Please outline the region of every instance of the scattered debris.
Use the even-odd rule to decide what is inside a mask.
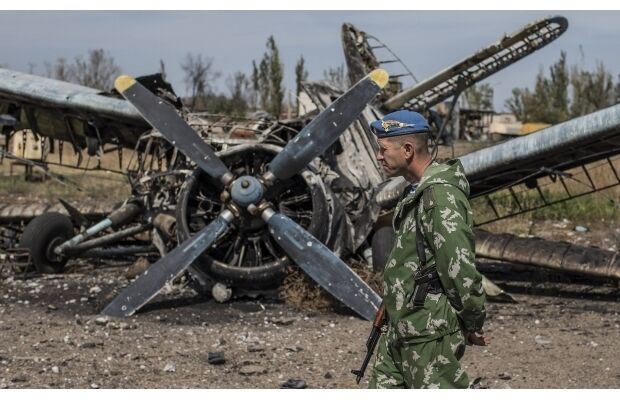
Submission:
[[[11,382],[16,383],[21,383],[26,382],[28,381],[28,377],[24,374],[19,374],[11,378]]]
[[[208,355],[208,363],[212,365],[217,365],[224,364],[226,361],[224,356],[224,352],[209,352]]]
[[[280,388],[287,389],[303,389],[307,388],[307,384],[306,381],[302,380],[294,379],[288,379],[288,380],[280,385]]]
[[[243,376],[260,375],[267,373],[267,369],[264,366],[251,364],[249,365],[244,365],[239,369],[238,373]]]
[[[176,372],[176,368],[174,364],[172,363],[168,363],[164,366],[163,371],[164,372]]]
[[[98,286],[94,286],[89,289],[89,294],[93,295],[97,294],[101,292],[101,288]]]
[[[535,342],[540,345],[543,345],[552,343],[551,339],[548,338],[540,335],[536,335],[535,338]]]
[[[125,274],[126,279],[130,280],[136,277],[145,271],[150,265],[150,263],[146,257],[140,257],[129,267]]]
[[[503,380],[511,380],[512,378],[512,374],[509,372],[503,372],[499,374],[499,378]]]

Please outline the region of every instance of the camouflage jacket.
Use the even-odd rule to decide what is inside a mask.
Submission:
[[[482,286],[482,278],[475,268],[474,261],[475,255],[472,212],[468,200],[469,186],[460,161],[452,160],[445,164],[432,163],[426,170],[416,190],[406,189],[394,212],[393,225],[397,237],[384,271],[384,300],[388,317],[388,339],[414,343],[432,340],[459,330],[474,331],[481,329],[485,318],[484,306],[485,298]],[[411,297],[415,288],[414,275],[418,270],[435,264],[445,293],[427,294],[424,306],[414,307]],[[420,223],[425,240],[426,266],[420,266],[416,245],[416,223]],[[416,206],[418,211],[416,220]]]

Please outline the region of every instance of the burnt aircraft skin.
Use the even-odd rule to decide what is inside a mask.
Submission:
[[[137,138],[135,146],[138,156],[129,172],[133,196],[127,203],[140,204],[143,211],[137,218],[118,220],[114,226],[119,230],[114,234],[103,234],[106,224],[90,227],[92,239],[84,238],[85,242],[76,243],[77,249],[71,249],[71,257],[107,256],[111,257],[131,254],[131,250],[153,248],[142,242],[130,242],[125,246],[119,246],[111,241],[137,230],[146,230],[162,256],[173,245],[177,238],[164,235],[167,229],[157,222],[167,216],[178,217],[178,236],[181,241],[193,234],[191,222],[186,221],[188,209],[195,206],[192,202],[192,197],[197,189],[192,186],[199,180],[183,156],[163,140],[157,131],[150,131]],[[288,215],[306,228],[338,254],[346,254],[354,251],[350,238],[354,229],[350,227],[345,207],[325,183],[338,179],[338,175],[327,164],[318,159],[298,176],[292,177],[288,183],[289,188],[282,187],[278,196],[278,206],[290,209]],[[263,168],[303,126],[306,122],[290,121],[283,123],[266,119],[235,121],[228,121],[224,118],[214,119],[201,114],[184,114],[192,128],[196,130],[206,142],[219,149],[218,156],[230,163],[231,168],[248,168],[235,163],[253,158],[257,161],[251,168]],[[277,287],[284,276],[284,270],[291,262],[280,249],[270,244],[276,260],[257,260],[256,265],[242,264],[230,259],[231,255],[209,260],[210,270],[215,276],[205,273],[201,267],[191,266],[192,286],[202,293],[209,293],[215,282],[222,282],[226,285],[256,291]],[[189,206],[175,207],[181,187],[185,188],[180,204]],[[14,210],[8,212],[11,222],[15,222]],[[93,244],[107,244],[104,248],[93,248]],[[39,77],[31,77],[35,84],[41,84]],[[338,190],[342,194],[347,190]]]
[[[341,38],[348,70],[349,79],[353,82],[374,68],[385,68],[390,72],[390,66],[398,63],[405,73],[390,73],[391,79],[378,98],[381,109],[388,112],[403,108],[421,112],[453,96],[457,95],[467,88],[542,48],[562,35],[568,27],[568,20],[560,15],[535,21],[510,34],[506,34],[498,41],[478,51],[473,55],[450,66],[420,83],[399,57],[377,38],[356,28],[352,24],[346,23],[342,26]],[[373,49],[384,48],[392,59],[380,60]],[[403,89],[402,77],[411,77],[415,82],[414,86]]]
[[[201,181],[195,178],[199,175],[191,172],[193,168],[181,152],[169,145],[167,149],[159,154],[154,154],[153,149],[157,148],[161,150],[165,145],[161,139],[161,132],[166,130],[165,124],[169,123],[170,119],[163,124],[153,123],[160,131],[153,131],[141,136],[138,140],[138,154],[142,156],[142,160],[138,160],[138,174],[132,177],[133,190],[134,196],[126,201],[122,207],[73,238],[59,245],[55,242],[54,251],[55,255],[51,257],[55,267],[61,264],[62,258],[68,255],[79,256],[77,248],[91,251],[94,243],[109,244],[113,239],[128,236],[132,233],[153,228],[151,232],[153,243],[163,256],[171,245],[165,241],[161,233],[166,231],[165,227],[157,226],[157,220],[167,220],[161,216],[169,215],[176,207],[176,199],[178,192],[165,194],[162,201],[162,182],[180,177],[182,182],[185,176],[190,176],[189,182]],[[241,135],[240,142],[247,140],[246,144],[238,144],[229,148],[223,143],[221,152],[236,155],[237,159],[248,160],[248,156],[263,152],[268,158],[259,161],[254,167],[264,168],[268,161],[276,161],[270,170],[265,172],[263,180],[267,183],[279,178],[284,180],[295,179],[306,182],[309,190],[312,210],[321,212],[308,213],[312,216],[310,220],[310,227],[314,226],[318,232],[320,238],[337,251],[344,251],[337,234],[332,234],[332,226],[335,226],[334,233],[347,228],[341,220],[344,213],[343,208],[334,197],[327,194],[328,191],[318,174],[319,170],[324,174],[330,175],[333,179],[336,174],[329,171],[329,167],[325,164],[314,167],[305,168],[300,177],[289,176],[289,170],[294,171],[315,158],[317,149],[320,153],[336,139],[339,135],[330,134],[330,129],[317,128],[310,141],[300,147],[295,148],[297,142],[304,143],[306,135],[298,136],[294,128],[288,127],[282,130],[280,124],[272,124],[268,129],[261,131],[255,129],[254,136],[248,140],[247,135]],[[231,172],[224,172],[227,168],[218,158],[205,141],[199,140],[205,132],[198,128],[199,136],[178,117],[173,122],[174,132],[185,129],[186,135],[194,135],[195,139],[185,140],[185,144],[181,143],[182,151],[196,160],[203,170],[210,170],[218,178],[214,182],[216,186],[229,186],[233,176]],[[266,265],[241,265],[241,259],[236,267],[245,267],[242,274],[224,282],[229,285],[244,283],[254,289],[262,289],[267,282],[272,286],[279,284],[278,280],[268,279],[261,283],[260,274],[270,267]],[[331,107],[331,112],[323,113],[313,119],[306,128],[314,129],[313,123],[336,128],[342,131],[350,122],[339,121],[343,114],[351,114],[354,119],[358,111],[354,112],[345,96],[335,119],[330,119],[329,114],[333,114],[335,105]],[[282,229],[294,223],[283,214],[272,220],[272,229]],[[278,257],[279,264],[270,269],[279,272],[280,277],[283,277],[284,266],[289,264],[285,253]],[[192,125],[200,127],[204,125],[201,116],[187,118]],[[208,277],[209,282],[203,281],[199,283],[203,290],[209,289],[213,284],[211,275],[201,274]],[[154,158],[158,159],[159,163],[163,164],[163,170],[155,171],[149,170],[153,163]],[[321,250],[322,245],[314,238],[315,248],[321,254],[332,254],[325,248]],[[371,291],[364,295],[364,298],[372,300],[371,305],[376,306],[375,301],[379,298]],[[94,238],[110,226],[114,226],[119,231]],[[367,318],[372,316],[367,307],[363,309],[357,306],[357,312]],[[278,210],[283,210],[286,215],[288,210],[283,206],[292,204],[289,197],[289,202],[279,201]],[[281,201],[287,186],[277,185]],[[268,143],[269,141],[281,143],[290,143],[284,148]],[[169,138],[169,143],[175,145],[182,137]],[[191,184],[186,184],[182,187],[189,188],[182,193],[192,194]],[[300,212],[291,211],[295,220],[300,220]],[[299,202],[299,197],[306,195],[302,192],[293,198],[293,203]],[[172,108],[165,108],[169,110],[168,117],[178,115]],[[150,163],[145,160],[145,155],[151,154],[157,157],[152,157]],[[128,208],[139,210],[141,212],[122,212]],[[296,181],[288,185],[293,188],[299,186]],[[278,221],[285,221],[284,226],[275,224]],[[22,238],[23,242],[27,244],[31,238]],[[294,249],[288,248],[287,254],[294,253]],[[361,287],[366,285],[360,281],[355,284]],[[166,104],[167,101],[158,100],[158,104]],[[256,136],[264,138],[262,142],[256,140]],[[229,273],[232,266],[224,265]],[[314,160],[313,164],[321,164],[320,160]],[[348,268],[338,259],[341,267]],[[160,116],[161,111],[150,115]],[[296,263],[303,264],[303,257]],[[144,94],[149,95],[149,91],[143,90]],[[178,207],[182,211],[188,208]],[[149,296],[145,296],[144,301],[148,300]],[[237,175],[242,173],[233,170]],[[291,136],[295,136],[293,140],[289,140]],[[305,237],[302,229],[301,237]],[[306,242],[311,243],[308,236]],[[279,130],[281,136],[276,136]],[[139,225],[125,226],[137,223]],[[291,161],[294,168],[290,168]],[[302,257],[298,254],[293,257]],[[270,279],[275,276],[271,273]],[[218,137],[214,134],[216,142]],[[322,118],[325,114],[329,116]],[[306,129],[307,133],[312,132]],[[276,175],[270,172],[275,171]]]

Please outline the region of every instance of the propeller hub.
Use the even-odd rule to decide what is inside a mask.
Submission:
[[[232,184],[230,193],[233,201],[244,209],[251,204],[258,204],[264,195],[263,187],[259,180],[251,176],[241,176]]]

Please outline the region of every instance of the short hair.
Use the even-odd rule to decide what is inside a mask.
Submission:
[[[407,142],[412,143],[414,147],[414,151],[421,154],[425,154],[429,152],[429,148],[428,144],[429,138],[429,133],[414,133],[412,134],[408,134],[390,137],[387,137],[388,140],[393,143],[398,143],[401,147]]]

